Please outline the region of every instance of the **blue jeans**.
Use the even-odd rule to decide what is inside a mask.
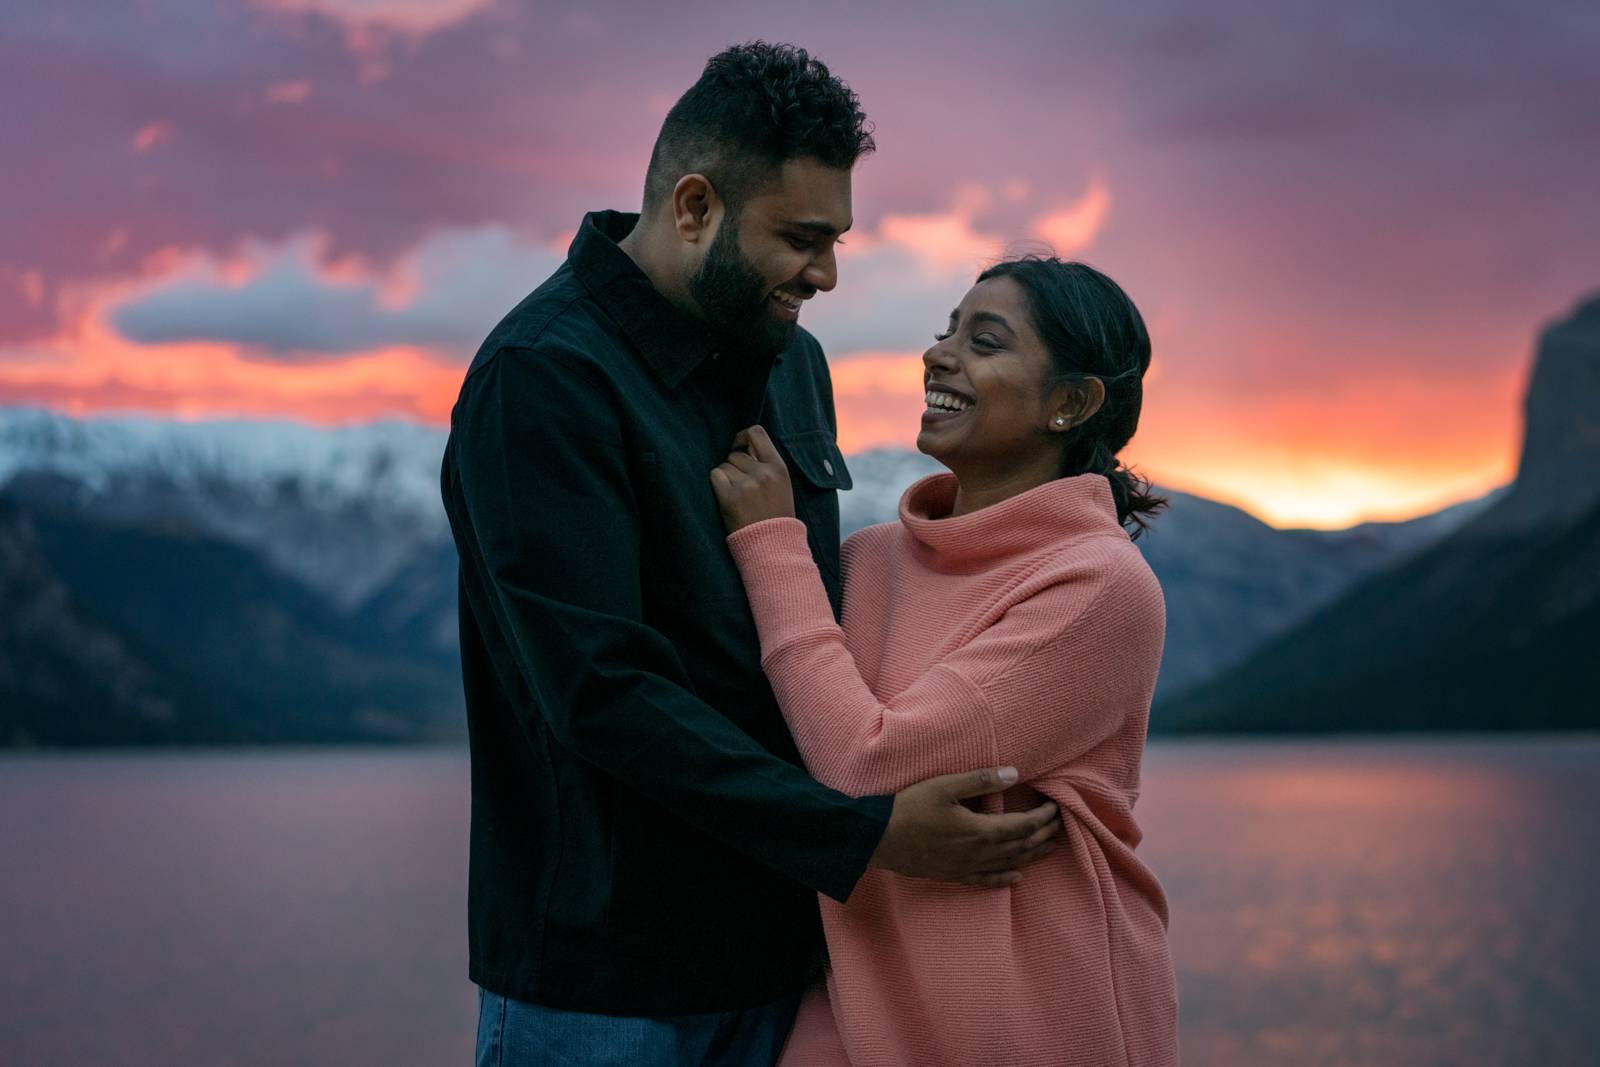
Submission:
[[[724,1065],[731,1067],[775,1063],[794,1022],[800,999],[799,993],[759,1007],[720,1013],[650,1017],[612,1016],[556,1009],[504,997],[480,988],[475,1064],[479,1067],[525,1067],[529,1065],[582,1065],[586,1067],[672,1067]]]

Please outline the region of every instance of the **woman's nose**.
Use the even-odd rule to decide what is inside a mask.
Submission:
[[[926,350],[923,356],[923,360],[925,367],[931,370],[936,369],[949,370],[954,368],[954,359],[952,355],[946,348],[944,342],[938,342]]]

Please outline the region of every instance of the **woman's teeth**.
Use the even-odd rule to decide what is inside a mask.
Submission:
[[[949,393],[934,391],[928,391],[925,395],[925,401],[928,408],[933,409],[957,412],[965,410],[972,406],[971,402]]]

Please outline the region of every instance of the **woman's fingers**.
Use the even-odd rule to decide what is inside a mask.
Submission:
[[[711,479],[714,490],[720,495],[731,496],[739,492],[742,487],[748,482],[745,472],[730,463],[725,462],[712,470]]]
[[[760,462],[782,464],[782,459],[766,430],[761,425],[754,425],[741,433],[746,439],[746,445]]]
[[[747,453],[735,451],[729,454],[726,463],[735,467],[744,473],[753,475],[759,470],[760,462]]]
[[[757,424],[738,431],[734,440],[734,449],[752,456],[761,463],[770,463],[787,467],[765,428]]]

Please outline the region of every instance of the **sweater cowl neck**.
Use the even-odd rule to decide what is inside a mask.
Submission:
[[[1033,553],[1087,535],[1113,533],[1128,536],[1117,521],[1115,502],[1107,478],[1095,473],[1059,478],[966,515],[951,517],[958,486],[956,475],[946,472],[927,476],[908,488],[899,502],[899,518],[904,527],[940,564],[956,566],[997,562],[1008,557]]]

